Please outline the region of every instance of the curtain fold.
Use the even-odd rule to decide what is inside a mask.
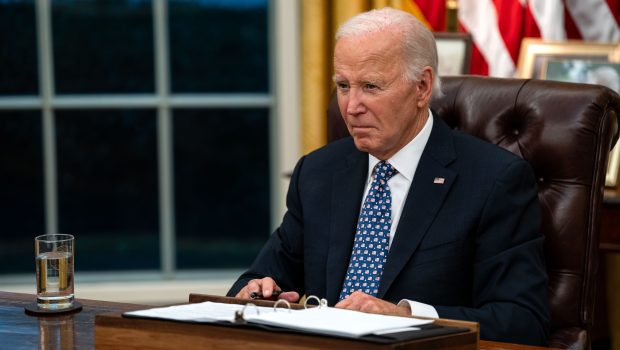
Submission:
[[[302,0],[302,47],[301,64],[302,68],[301,77],[302,104],[301,109],[301,149],[304,155],[326,143],[326,122],[319,117],[325,114],[325,108],[328,102],[329,87],[329,75],[331,62],[327,53],[331,51],[331,19],[329,15],[331,11],[328,0]]]

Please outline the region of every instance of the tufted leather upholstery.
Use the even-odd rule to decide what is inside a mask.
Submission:
[[[593,318],[598,252],[599,231],[606,165],[609,152],[618,137],[618,123],[620,112],[620,97],[612,91],[601,86],[533,80],[504,79],[465,76],[442,78],[444,96],[431,101],[431,109],[452,127],[505,148],[530,162],[538,180],[540,201],[543,209],[542,232],[546,237],[545,250],[549,280],[549,292],[551,317],[549,346],[563,348],[590,349],[590,332]],[[328,111],[328,140],[332,140],[349,135],[340,115],[334,93]]]

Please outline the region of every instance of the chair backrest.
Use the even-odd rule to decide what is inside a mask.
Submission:
[[[541,230],[545,237],[545,251],[549,280],[549,293],[551,318],[549,346],[576,349],[589,349],[594,308],[599,236],[604,185],[608,154],[618,137],[618,123],[620,112],[620,98],[615,92],[602,86],[544,81],[463,76],[442,78],[444,96],[431,101],[431,109],[452,127],[500,146],[518,155],[530,163],[538,180],[540,201],[543,213]],[[330,141],[349,135],[340,115],[334,93],[328,112],[328,137]]]

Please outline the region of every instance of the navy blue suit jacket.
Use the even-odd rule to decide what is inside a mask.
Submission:
[[[378,297],[396,303],[402,299],[409,299],[433,305],[441,318],[472,320],[481,323],[481,337],[485,339],[534,344],[545,344],[548,316],[547,276],[543,257],[543,238],[539,232],[540,212],[534,176],[527,162],[503,149],[451,129],[439,118],[435,118],[432,131],[411,185],[380,282]],[[280,226],[270,238],[248,271],[241,276],[228,293],[234,295],[253,278],[272,277],[282,289],[326,298],[331,306],[337,302],[350,257],[356,225],[368,172],[368,154],[357,150],[351,137],[332,143],[304,157],[298,162],[292,176],[287,197],[287,211]],[[434,178],[445,178],[443,184],[434,182]]]

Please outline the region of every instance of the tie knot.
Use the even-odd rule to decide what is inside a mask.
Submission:
[[[392,165],[386,161],[381,161],[376,165],[375,170],[375,178],[378,180],[383,180],[386,182],[393,176],[398,173],[398,171],[392,167]]]

